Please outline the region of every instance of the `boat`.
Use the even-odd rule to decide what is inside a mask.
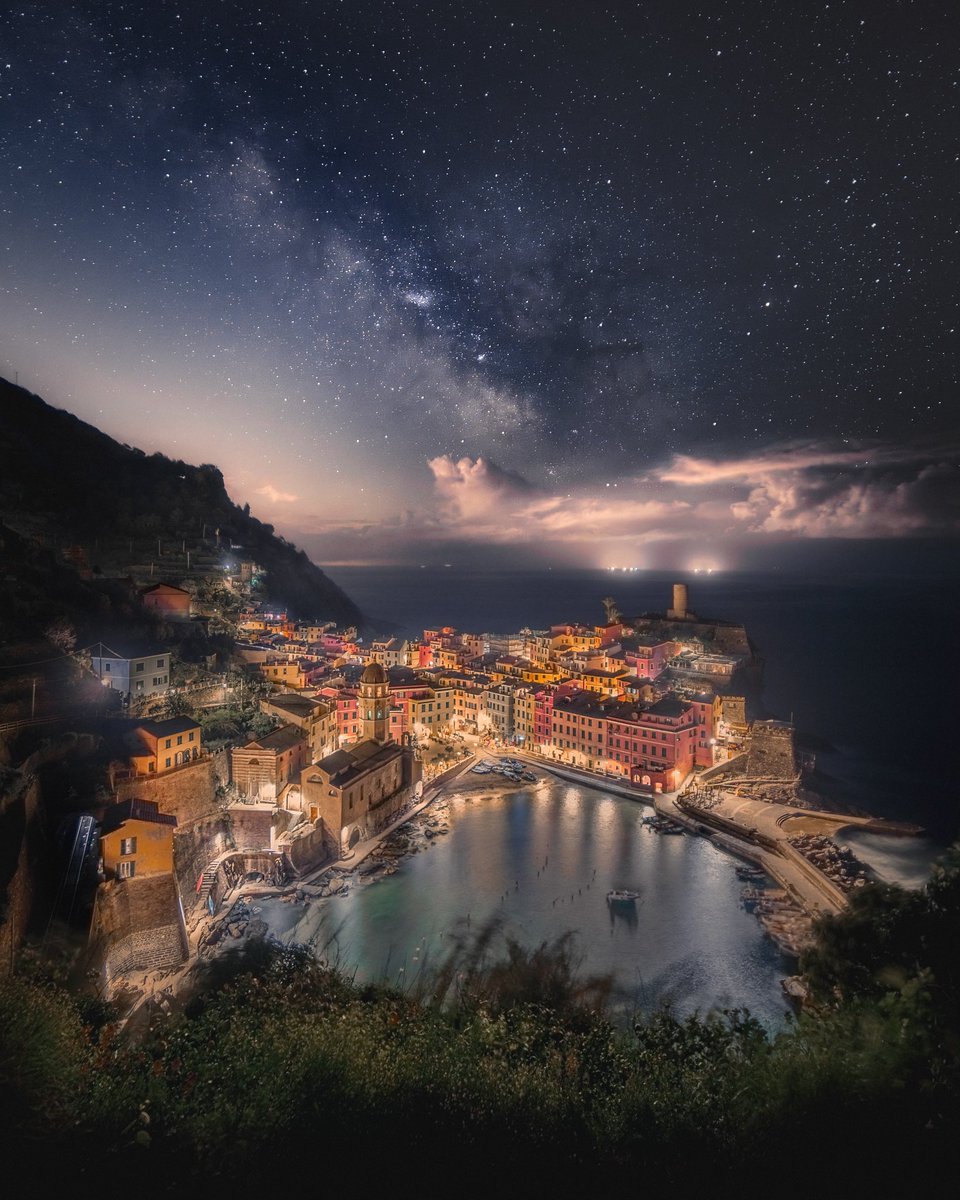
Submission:
[[[533,772],[525,770],[522,774],[522,779],[529,782],[537,782],[537,776]]]
[[[613,889],[606,894],[607,901],[611,903],[632,903],[639,899],[640,893],[629,889]]]
[[[490,773],[490,768],[481,764],[477,764],[471,769],[473,773],[480,774],[485,774]]]

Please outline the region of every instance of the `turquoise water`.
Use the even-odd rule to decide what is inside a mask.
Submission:
[[[744,1006],[771,1028],[781,1025],[786,1009],[779,980],[793,968],[738,902],[742,885],[734,873],[736,861],[702,837],[657,835],[641,824],[650,810],[632,801],[553,779],[507,794],[486,793],[452,794],[440,810],[450,830],[400,862],[397,874],[369,881],[352,880],[348,894],[299,906],[270,901],[261,904],[261,915],[283,940],[310,944],[315,953],[363,981],[383,980],[412,987],[453,949],[458,934],[473,934],[492,918],[502,920],[504,929],[529,948],[574,930],[582,974],[614,974],[617,991],[614,1005],[622,1015],[669,1000],[679,1013]],[[609,905],[605,894],[616,887],[640,892],[635,905]]]

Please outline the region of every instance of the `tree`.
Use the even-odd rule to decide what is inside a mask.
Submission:
[[[64,618],[58,618],[43,632],[46,639],[65,654],[71,654],[76,645],[76,632],[73,626]]]
[[[609,596],[602,600],[602,603],[604,608],[606,624],[619,624],[623,622],[623,617],[614,598]]]

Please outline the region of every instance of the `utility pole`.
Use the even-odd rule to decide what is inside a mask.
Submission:
[[[32,720],[35,713],[35,703],[37,679],[35,676],[32,680],[31,716]]]

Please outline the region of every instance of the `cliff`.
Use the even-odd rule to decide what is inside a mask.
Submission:
[[[62,556],[72,554],[77,567],[93,576],[115,573],[148,557],[158,541],[209,555],[221,552],[250,559],[264,568],[268,598],[295,616],[332,620],[343,626],[363,623],[362,615],[348,596],[299,550],[234,502],[227,493],[220,469],[210,464],[195,466],[123,445],[69,413],[52,407],[36,396],[0,378],[0,519],[18,532],[36,538]]]

